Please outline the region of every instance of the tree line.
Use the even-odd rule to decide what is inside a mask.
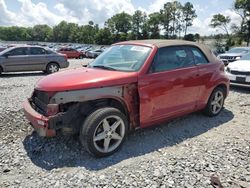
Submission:
[[[241,20],[240,21],[240,26],[231,23],[232,21],[230,17],[229,16],[225,16],[221,14],[214,14],[210,24],[211,27],[220,29],[222,31],[226,34],[226,39],[227,46],[241,45],[244,40],[247,44],[247,46],[249,46],[250,40],[250,0],[235,0],[233,4],[233,11],[238,14]],[[222,37],[217,36],[217,40],[218,46]]]
[[[114,15],[106,21],[103,28],[91,21],[86,25],[80,25],[73,23],[68,23],[64,21],[53,27],[46,25],[37,25],[28,28],[15,26],[9,27],[0,27],[0,39],[7,41],[34,41],[57,42],[70,42],[94,44],[109,44],[120,41],[137,39],[176,38],[180,37],[182,34],[186,35],[188,27],[192,26],[193,19],[197,16],[193,5],[189,1],[182,5],[179,1],[174,1],[172,2],[168,2],[157,12],[147,15],[146,13],[139,10],[135,11],[133,15],[131,15],[125,12],[119,13]]]
[[[92,21],[85,25],[79,25],[75,23],[69,23],[65,21],[60,22],[59,24],[53,27],[46,25],[36,25],[33,27],[19,27],[15,26],[7,27],[0,27],[0,40],[9,41],[32,41],[55,42],[70,42],[92,44],[101,44],[106,45],[121,41],[140,39],[160,39],[158,38],[170,39],[183,38],[187,40],[199,40],[200,36],[198,33],[194,35],[192,34],[188,34],[188,28],[193,25],[193,20],[197,17],[195,8],[192,3],[188,2],[182,4],[178,1],[172,1],[164,4],[164,6],[157,12],[151,13],[149,15],[139,10],[135,11],[133,15],[123,12],[114,15],[106,21],[103,28],[100,28],[98,24],[96,24]],[[228,25],[231,21],[230,18],[220,14],[215,15],[211,21],[210,27],[220,28],[227,33],[228,43],[232,42],[232,36],[238,35],[239,42],[246,41],[249,43],[250,29],[249,12],[250,0],[234,0],[234,10],[241,16],[242,20],[240,28],[232,26],[233,33],[229,33]]]

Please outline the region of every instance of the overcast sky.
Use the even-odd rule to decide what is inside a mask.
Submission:
[[[104,22],[114,14],[124,11],[131,14],[138,9],[147,12],[148,14],[157,11],[159,11],[168,0],[0,0],[0,26],[10,26],[14,25],[21,26],[32,26],[36,24],[46,24],[53,26],[63,20],[80,24],[86,24],[89,20],[93,20],[96,23],[102,26]],[[199,16],[194,20],[193,25],[188,32],[195,33],[199,33],[202,35],[206,35],[219,32],[213,29],[208,26],[213,14],[220,13],[230,17],[234,23],[239,23],[239,16],[232,11],[233,0],[190,0],[196,9],[196,14]],[[188,1],[182,0],[178,0],[183,4]]]

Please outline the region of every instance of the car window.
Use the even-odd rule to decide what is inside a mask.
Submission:
[[[51,50],[46,50],[46,53],[49,54],[55,54],[55,52]]]
[[[205,64],[209,63],[209,62],[205,56],[201,51],[201,50],[195,47],[193,47],[189,46],[191,47],[186,47],[186,48],[188,51],[191,50],[193,54],[194,58],[195,64]]]
[[[16,56],[23,55],[27,55],[27,48],[25,47],[19,47],[21,48],[16,48],[8,52],[9,56]]]
[[[192,52],[180,46],[176,46],[172,47],[167,47],[159,48],[157,53],[154,58],[154,59],[150,72],[159,72],[177,69],[187,67],[194,66],[194,58]]]
[[[89,68],[90,67],[96,68],[95,67],[101,68],[100,67],[113,70],[130,72],[138,71],[144,63],[146,59],[151,51],[150,47],[141,46],[137,45],[114,45],[104,52],[99,56],[93,62],[89,64]]]
[[[46,51],[42,48],[41,48],[34,47],[30,48],[30,54],[33,55],[42,55],[46,54]]]
[[[241,60],[250,60],[250,53],[248,54],[247,54],[243,56],[242,56]]]

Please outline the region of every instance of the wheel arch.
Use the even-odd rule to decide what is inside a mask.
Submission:
[[[46,65],[45,69],[47,69],[48,65],[54,63],[58,65],[59,67],[60,68],[61,68],[59,63],[56,61],[49,61]]]
[[[226,98],[228,94],[228,88],[227,84],[223,83],[220,83],[218,84],[210,90],[209,94],[207,95],[205,101],[204,105],[207,104],[211,96],[215,89],[220,88],[224,89],[223,90],[224,96]]]

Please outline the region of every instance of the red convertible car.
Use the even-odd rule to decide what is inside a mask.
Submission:
[[[60,72],[45,77],[38,82],[31,97],[24,102],[24,110],[27,118],[40,136],[55,136],[58,132],[78,134],[81,142],[87,151],[95,156],[106,156],[112,154],[120,148],[127,134],[127,132],[136,128],[143,128],[155,125],[192,112],[202,110],[207,116],[215,116],[219,114],[223,108],[224,101],[228,94],[229,88],[229,80],[224,72],[224,64],[214,56],[212,52],[206,46],[196,43],[178,40],[143,40],[141,41],[130,41],[118,43],[113,45],[85,68],[82,68]]]

